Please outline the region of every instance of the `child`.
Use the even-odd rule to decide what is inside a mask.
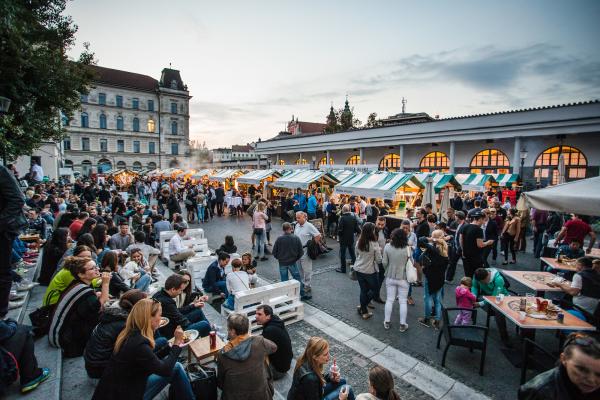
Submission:
[[[471,292],[472,280],[470,277],[463,277],[460,282],[460,285],[455,289],[457,307],[471,309],[473,309],[476,299],[475,295]],[[472,312],[464,310],[461,310],[457,316],[454,322],[455,325],[468,325],[472,324]]]
[[[246,272],[249,276],[250,282],[251,287],[255,287],[257,282],[257,277],[256,272],[257,262],[252,259],[252,253],[244,253],[242,256],[242,263],[241,270]]]

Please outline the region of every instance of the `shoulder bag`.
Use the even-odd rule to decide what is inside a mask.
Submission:
[[[197,399],[210,400],[217,400],[217,378],[216,369],[202,366],[198,363],[192,363],[187,366],[187,373],[193,392]]]
[[[407,261],[405,267],[406,280],[410,283],[413,283],[417,282],[418,278],[417,270],[414,265],[412,261],[411,256],[412,252],[410,246],[407,246],[407,252],[408,256]]]

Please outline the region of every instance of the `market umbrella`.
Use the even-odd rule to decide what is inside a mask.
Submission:
[[[447,211],[450,207],[450,188],[446,187],[447,188],[444,188],[440,195],[442,196],[441,201],[440,207],[441,211],[441,218],[442,222],[448,222],[448,218]]]
[[[523,193],[517,205],[518,209],[530,207],[543,210],[594,216],[600,215],[600,177],[593,177],[544,188],[537,190]]]
[[[435,192],[433,178],[434,177],[430,176],[426,179],[425,191],[423,197],[423,205],[429,203],[433,204],[432,205],[432,213],[436,215],[437,209],[436,205]]]
[[[565,163],[565,158],[564,154],[559,155],[558,168],[558,184],[561,184],[565,183],[565,174],[566,170]]]

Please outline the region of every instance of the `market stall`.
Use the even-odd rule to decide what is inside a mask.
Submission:
[[[519,180],[519,175],[517,174],[491,174],[491,175],[495,180],[497,184],[497,186],[502,187],[506,187],[510,188],[514,185],[516,185]]]
[[[456,174],[455,177],[458,182],[462,187],[462,191],[467,191],[484,192],[489,190],[496,182],[493,176],[489,174]]]
[[[242,175],[244,171],[237,169],[221,169],[223,170],[218,170],[211,174],[208,178],[210,182],[218,182],[223,183],[225,190],[229,190],[233,187],[237,188],[237,178]]]
[[[282,172],[274,169],[269,169],[265,170],[254,170],[247,173],[237,178],[238,185],[245,185],[247,190],[248,185],[258,186],[258,190],[262,192],[263,198],[270,199],[272,198],[272,192],[273,190],[268,187],[268,184],[272,182],[278,178],[282,176]],[[253,200],[248,198],[247,200]]]
[[[135,171],[124,169],[115,170],[105,174],[107,176],[111,176],[118,188],[124,188],[130,186],[134,179],[140,175]]]
[[[328,172],[341,182],[356,174],[357,173],[353,170],[341,170],[337,169],[339,170],[331,170]]]
[[[330,192],[334,185],[338,184],[339,180],[332,175],[324,171],[314,170],[308,170],[303,169],[299,170],[293,170],[271,183],[270,186],[276,189],[300,189],[304,190],[315,189],[321,189],[322,192]]]
[[[191,174],[190,179],[195,183],[207,183],[210,175],[213,174],[214,170],[210,169],[201,169]]]

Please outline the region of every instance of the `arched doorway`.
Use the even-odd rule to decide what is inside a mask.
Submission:
[[[295,162],[296,165],[307,165],[308,163],[306,159],[302,158],[303,159],[297,159]]]
[[[147,168],[150,170],[153,170],[157,168],[157,164],[154,162],[150,162],[147,164]]]
[[[421,159],[420,164],[420,172],[449,172],[449,157],[443,152],[435,151],[427,154]]]
[[[278,165],[283,166],[285,166],[285,160],[281,159],[280,159],[278,163]]]
[[[559,174],[558,167],[561,154],[564,158],[565,170],[565,181],[581,179],[586,177],[587,169],[587,158],[579,149],[569,146],[560,145],[551,147],[542,152],[536,159],[534,175],[536,179],[549,179],[549,183],[553,185],[558,183]]]
[[[107,159],[102,159],[98,161],[98,167],[97,165],[98,173],[102,174],[112,169],[112,163]]]
[[[82,171],[82,175],[87,176],[88,176],[91,174],[92,170],[92,162],[89,160],[85,160],[81,162]]]
[[[318,163],[317,168],[318,168],[322,165],[327,165],[327,157],[325,156],[323,157],[322,157]],[[334,164],[334,160],[331,156],[329,160],[329,165],[333,165]]]
[[[384,156],[380,161],[378,169],[384,171],[386,170],[394,172],[400,169],[400,157],[398,154],[390,153]]]
[[[64,168],[73,168],[73,161],[71,160],[66,159],[65,161],[64,159],[63,165],[64,163]]]
[[[137,161],[135,161],[132,165],[132,169],[135,171],[140,171],[142,169],[142,165],[141,162]]]
[[[510,163],[508,158],[505,153],[500,150],[494,149],[485,149],[476,154],[470,163],[471,173],[486,174],[503,174],[510,173]]]
[[[346,162],[346,165],[359,165],[361,161],[359,155],[354,155],[350,157],[349,157]]]
[[[179,162],[175,159],[174,159],[170,161],[169,166],[171,168],[178,168],[179,166]]]
[[[124,161],[121,161],[117,162],[117,169],[126,169],[126,163]]]

